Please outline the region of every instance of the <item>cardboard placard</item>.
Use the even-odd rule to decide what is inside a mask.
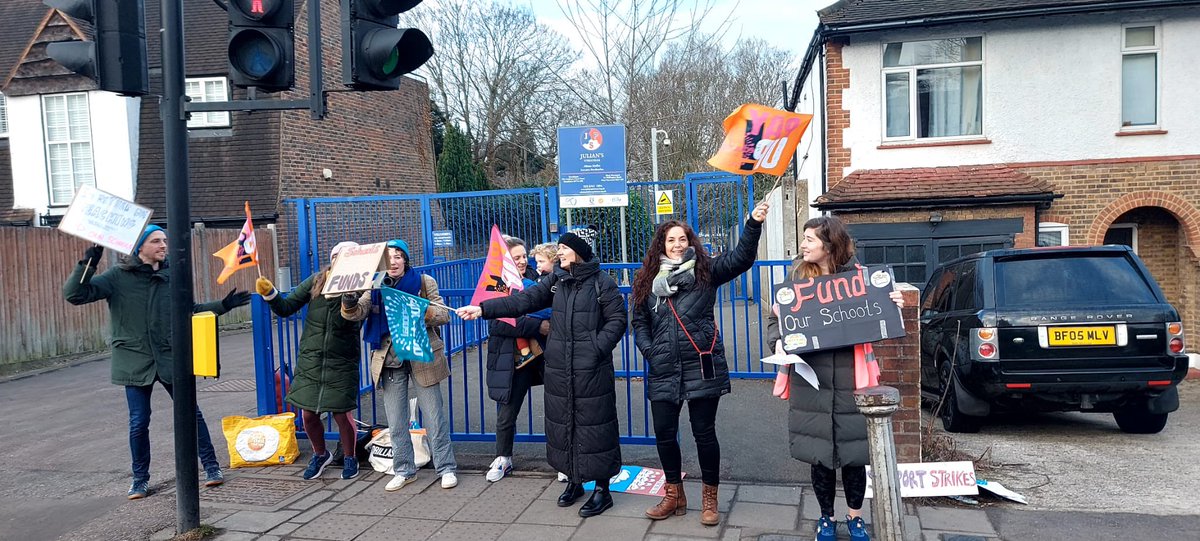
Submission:
[[[58,229],[63,232],[105,247],[123,254],[130,254],[150,219],[152,213],[151,209],[126,200],[88,185],[82,185],[78,190],[67,212],[60,223]]]
[[[386,242],[345,248],[339,252],[321,293],[327,297],[349,292],[364,291],[379,288],[386,273],[387,266],[386,253],[387,247]]]
[[[774,288],[773,297],[779,308],[779,325],[785,352],[800,353],[829,349],[905,336],[900,310],[889,297],[894,285],[894,277],[890,266],[860,267],[844,273],[784,282]]]
[[[901,498],[961,495],[978,495],[978,487],[972,461],[957,461],[953,462],[914,463],[897,464]],[[867,465],[867,477],[866,498],[873,498],[873,483],[871,475],[871,467]]]
[[[638,466],[623,465],[617,475],[610,478],[610,490],[614,492],[661,497],[665,495],[666,478],[663,470]],[[595,489],[595,481],[589,481],[583,484],[585,490],[590,491]],[[687,475],[683,474],[681,478]]]

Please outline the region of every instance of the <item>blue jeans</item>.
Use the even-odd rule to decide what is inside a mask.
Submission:
[[[152,409],[151,398],[154,383],[144,386],[125,386],[127,400],[129,411],[129,440],[132,460],[133,481],[149,481],[150,475],[149,469],[151,457],[149,430]],[[201,412],[198,407],[196,411],[198,444],[198,454],[205,471],[209,472],[220,469],[209,431]],[[162,385],[173,399],[173,386],[156,378]]]
[[[384,368],[379,381],[384,401],[385,412],[391,432],[394,456],[393,463],[394,473],[408,477],[416,474],[413,445],[408,430],[410,416],[409,405],[409,381],[413,379],[407,362],[398,368]],[[423,414],[432,453],[432,459],[438,475],[456,472],[457,467],[450,436],[450,428],[439,383],[427,388],[413,382],[418,407]]]

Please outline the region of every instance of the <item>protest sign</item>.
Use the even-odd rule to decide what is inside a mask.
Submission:
[[[665,495],[664,489],[666,482],[665,473],[660,469],[623,465],[617,475],[610,478],[610,490],[614,492],[661,497]],[[594,490],[595,481],[589,481],[583,485],[585,490]]]
[[[57,228],[63,232],[114,250],[123,254],[129,254],[133,249],[139,237],[149,221],[152,210],[121,198],[88,185],[81,185],[68,210]]]
[[[978,488],[972,461],[957,461],[955,462],[908,463],[897,465],[899,478],[901,497],[922,497],[964,495],[978,495]],[[871,467],[867,466],[867,477],[866,498],[873,498],[873,481],[871,475]]]
[[[800,353],[823,350],[905,336],[900,310],[888,296],[893,289],[894,279],[890,266],[871,266],[833,275],[786,281],[775,287],[773,298],[779,306],[779,323],[784,349],[788,353]]]
[[[322,292],[326,297],[343,293],[375,289],[379,288],[386,273],[387,266],[386,255],[386,242],[345,248],[338,253]]]

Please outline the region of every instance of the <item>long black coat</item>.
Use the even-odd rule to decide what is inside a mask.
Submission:
[[[537,284],[509,297],[487,300],[481,304],[483,318],[514,317],[551,307],[551,330],[545,350],[544,391],[548,464],[575,482],[609,478],[619,472],[621,464],[612,351],[617,347],[627,328],[627,314],[623,298],[611,276],[600,271],[598,261],[572,264],[570,272],[556,266],[554,273]]]
[[[714,379],[702,380],[699,354],[680,326],[665,299],[659,300],[651,293],[644,303],[634,308],[632,322],[638,347],[648,364],[648,391],[650,401],[667,401],[677,403],[690,399],[719,397],[732,391],[722,340],[718,334],[713,351]],[[746,223],[741,238],[733,251],[712,259],[709,283],[680,288],[670,299],[678,315],[700,350],[707,350],[718,332],[714,316],[714,308],[718,288],[751,268],[755,260],[762,224],[750,218]],[[657,273],[657,268],[646,271]]]
[[[845,466],[860,466],[870,464],[866,419],[857,409],[853,396],[855,383],[853,346],[802,354],[802,358],[812,367],[818,378],[819,390],[815,390],[801,377],[792,372],[789,379],[789,404],[788,421],[790,452],[793,458],[811,464],[817,464],[833,469]],[[780,337],[778,318],[769,310],[766,337],[771,348]],[[856,261],[852,261],[835,272],[844,272],[852,269]],[[798,263],[793,261],[793,269],[798,268]]]
[[[486,370],[486,379],[489,397],[500,404],[507,404],[511,401],[512,383],[515,371],[516,338],[524,338],[537,341],[545,349],[545,338],[540,332],[540,325],[544,320],[528,317],[516,318],[516,327],[504,322],[494,320],[489,322],[488,352]],[[534,371],[533,385],[541,385],[543,380],[544,362],[538,361],[524,367],[522,371]]]

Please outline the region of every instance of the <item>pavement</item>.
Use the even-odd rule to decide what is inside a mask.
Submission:
[[[301,441],[302,456],[295,465],[228,470],[225,486],[201,489],[201,521],[222,529],[217,539],[498,539],[811,539],[817,510],[805,466],[787,457],[786,431],[774,425],[785,405],[765,391],[769,381],[738,381],[719,414],[723,455],[721,495],[722,525],[710,528],[699,525],[699,484],[687,482],[690,513],[655,523],[642,516],[655,498],[615,493],[616,506],[599,517],[580,519],[576,508],[562,509],[553,504],[562,487],[544,464],[544,445],[517,443],[517,473],[495,484],[487,483],[482,475],[493,455],[491,442],[455,442],[461,482],[455,489],[442,490],[430,469],[421,470],[419,482],[394,493],[384,492],[385,476],[366,470],[355,480],[339,480],[336,468],[314,482],[299,477],[308,456],[308,443]],[[108,382],[108,361],[104,358],[30,376],[0,380],[0,426],[4,426],[0,462],[0,540],[126,540],[167,539],[174,533],[175,509],[170,400],[160,387],[153,398],[151,496],[138,502],[124,499],[129,481],[124,392]],[[905,500],[905,540],[1046,539],[1067,540],[1138,539],[1178,539],[1181,532],[1200,531],[1198,512],[1164,515],[1136,506],[1061,511],[1029,508],[988,499],[983,507],[946,506],[943,500]],[[198,381],[198,398],[224,464],[228,462],[219,427],[225,415],[254,415],[253,373],[250,334],[222,336],[223,379]],[[658,463],[653,446],[624,446],[626,463],[654,466]],[[684,445],[684,469],[693,477],[699,476],[693,445]],[[681,423],[682,439],[690,442],[687,421]],[[1178,500],[1199,502],[1181,491]],[[1084,468],[1067,460],[1058,466]]]

